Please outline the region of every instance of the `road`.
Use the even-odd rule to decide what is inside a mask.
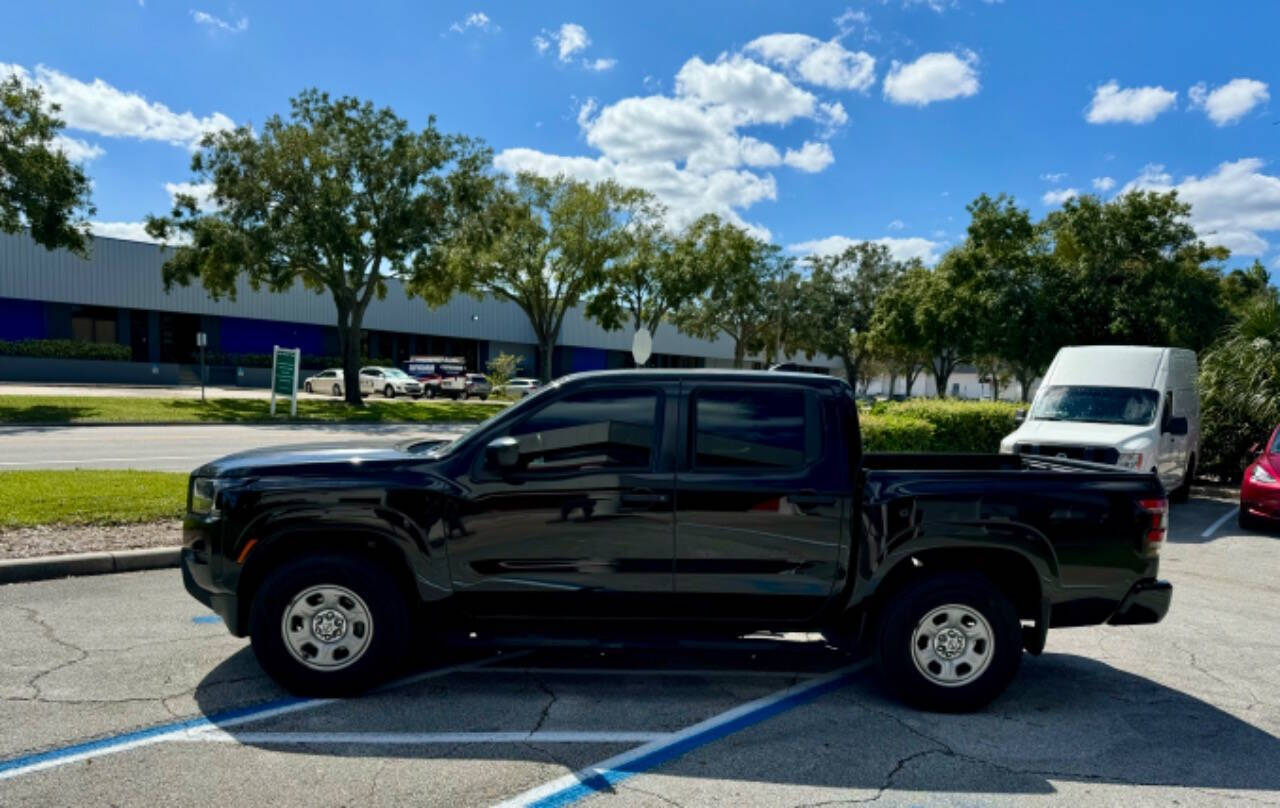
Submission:
[[[1026,658],[1012,688],[989,708],[973,715],[922,714],[885,698],[865,664],[806,637],[755,639],[735,647],[552,649],[488,644],[483,636],[439,656],[416,677],[356,700],[292,700],[261,673],[244,641],[232,638],[209,612],[185,595],[174,570],[0,586],[0,623],[5,629],[0,681],[0,804],[229,805],[324,806],[548,804],[789,806],[866,801],[892,805],[1131,806],[1280,803],[1280,650],[1273,621],[1280,612],[1280,537],[1240,533],[1229,520],[1204,536],[1229,510],[1229,502],[1198,500],[1175,509],[1162,572],[1176,584],[1172,612],[1160,626],[1052,631],[1045,655]]]
[[[471,427],[466,424],[396,425],[366,424],[311,424],[283,426],[226,425],[158,426],[56,426],[0,427],[0,470],[94,468],[188,471],[210,460],[231,453],[269,445],[360,440],[370,438],[396,440],[455,436]]]

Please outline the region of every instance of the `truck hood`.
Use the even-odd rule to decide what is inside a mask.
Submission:
[[[1138,426],[1119,424],[1062,421],[1028,420],[1006,439],[1010,441],[1022,441],[1034,443],[1057,443],[1075,445],[1118,446],[1130,440],[1144,436],[1151,430],[1151,425]]]
[[[362,441],[358,442],[332,442],[266,447],[233,454],[220,458],[202,466],[193,473],[197,476],[212,477],[237,477],[263,475],[287,472],[291,474],[306,473],[323,473],[327,471],[343,469],[349,471],[354,467],[391,461],[401,461],[422,456],[407,451],[408,444],[402,441]]]

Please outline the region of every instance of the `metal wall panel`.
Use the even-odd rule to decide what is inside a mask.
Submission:
[[[93,239],[89,260],[82,259],[65,251],[46,251],[24,234],[0,234],[0,297],[65,303],[273,320],[333,326],[337,316],[328,292],[314,293],[297,286],[285,293],[255,292],[241,279],[234,300],[214,301],[201,286],[177,287],[165,293],[161,271],[166,251],[153,244],[100,237]],[[389,280],[386,299],[372,301],[363,323],[366,329],[452,336],[532,345],[536,340],[523,312],[514,303],[459,295],[438,309],[430,309],[422,300],[408,298],[399,282]],[[565,315],[559,345],[630,351],[631,331],[607,332],[586,318],[579,307]],[[711,341],[692,339],[665,323],[654,336],[653,352],[731,360],[734,348],[727,338]],[[822,356],[810,360],[796,360],[835,368],[839,362]]]

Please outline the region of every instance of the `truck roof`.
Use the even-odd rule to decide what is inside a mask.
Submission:
[[[783,381],[818,387],[848,387],[847,381],[839,377],[805,372],[699,368],[695,369],[630,369],[591,371],[573,374],[554,380],[551,384],[565,384],[598,379],[631,380],[645,379],[652,380],[712,380],[720,382],[766,383]]]

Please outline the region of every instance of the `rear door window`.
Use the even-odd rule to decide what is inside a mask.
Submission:
[[[804,391],[793,389],[712,388],[697,390],[694,395],[691,429],[692,463],[695,470],[734,469],[799,469],[820,455],[816,400]]]

